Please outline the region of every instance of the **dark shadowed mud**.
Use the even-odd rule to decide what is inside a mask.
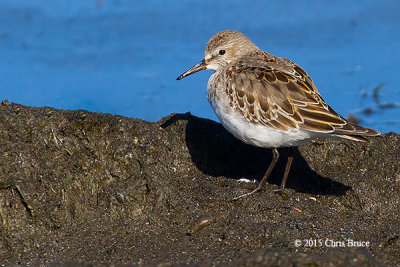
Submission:
[[[42,264],[71,266],[75,264],[108,264],[112,263],[182,265],[188,263],[203,265],[214,264],[240,266],[296,264],[300,266],[354,265],[359,266],[400,265],[400,136],[393,133],[369,139],[369,143],[358,143],[333,139],[317,140],[297,150],[294,164],[284,194],[273,193],[280,183],[286,161],[285,150],[281,150],[281,159],[265,191],[235,202],[232,198],[255,188],[256,184],[238,181],[243,178],[260,180],[271,158],[271,151],[245,145],[234,138],[218,123],[186,114],[172,115],[155,123],[106,114],[27,107],[3,101],[0,107],[0,264]],[[359,241],[358,247],[351,246],[350,240]]]

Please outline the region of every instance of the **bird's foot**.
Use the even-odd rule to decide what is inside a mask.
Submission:
[[[244,194],[241,195],[232,199],[234,201],[238,200],[245,197],[252,195],[259,191],[263,190],[263,187],[258,186],[256,189],[248,193]]]
[[[274,189],[273,192],[279,194],[280,194],[284,193],[285,189],[284,187],[279,187],[278,189]]]
[[[284,189],[286,188],[281,186],[281,187],[272,191],[277,194],[278,194],[283,197],[287,197],[291,194],[286,190]]]

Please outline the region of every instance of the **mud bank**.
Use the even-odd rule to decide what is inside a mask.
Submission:
[[[276,195],[273,191],[280,183],[286,161],[285,150],[281,152],[281,158],[265,191],[235,202],[231,198],[255,188],[256,184],[238,181],[242,178],[261,180],[272,154],[270,150],[248,146],[235,139],[218,123],[186,114],[174,114],[155,123],[107,114],[28,107],[3,101],[0,105],[0,263],[7,264],[100,264],[121,263],[150,265],[164,263],[165,266],[190,263],[205,266],[211,264],[251,266],[268,264],[329,265],[351,265],[378,266],[383,264],[400,265],[400,136],[392,132],[382,137],[370,138],[368,144],[331,139],[317,140],[298,149],[285,193]]]

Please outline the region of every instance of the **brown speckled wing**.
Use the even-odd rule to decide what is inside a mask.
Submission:
[[[229,96],[231,105],[238,110],[248,121],[261,124],[274,129],[285,131],[295,128],[302,128],[310,131],[322,133],[331,133],[339,136],[342,135],[380,135],[377,131],[348,123],[348,122],[327,105],[320,95],[312,80],[302,68],[289,60],[275,57],[265,52],[259,52],[248,60],[244,59],[230,67],[227,71],[226,92]]]

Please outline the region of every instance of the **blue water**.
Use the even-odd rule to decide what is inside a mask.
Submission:
[[[213,34],[225,29],[234,29],[243,32],[261,48],[274,54],[291,59],[306,69],[313,79],[324,98],[334,109],[345,117],[351,112],[362,120],[361,124],[386,132],[391,131],[400,132],[400,111],[399,107],[379,109],[373,97],[373,89],[380,84],[385,83],[379,93],[381,103],[400,104],[400,87],[398,81],[400,70],[400,0],[377,1],[373,0],[351,1],[333,0],[221,1],[166,1],[160,0],[142,1],[120,0],[0,0],[0,98],[25,105],[40,106],[50,106],[63,109],[78,109],[115,114],[155,121],[173,112],[178,113],[190,111],[197,116],[216,119],[206,99],[206,83],[212,71],[203,71],[179,81],[175,80],[178,75],[202,59],[206,43]],[[373,114],[365,116],[363,109],[372,108]]]

